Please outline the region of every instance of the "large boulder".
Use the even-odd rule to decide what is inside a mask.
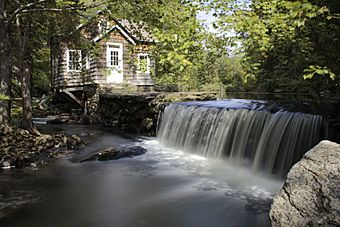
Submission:
[[[295,164],[289,172],[283,187],[279,193],[275,196],[270,212],[270,217],[272,226],[340,226],[340,145],[329,141],[323,141],[305,154],[301,161]]]

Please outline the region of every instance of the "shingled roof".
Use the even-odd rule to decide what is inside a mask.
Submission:
[[[136,41],[147,42],[154,42],[156,41],[148,31],[149,30],[145,23],[141,22],[138,23],[132,22],[126,19],[114,19],[117,24],[119,25],[129,33]]]
[[[153,43],[157,41],[154,38],[148,30],[150,30],[147,25],[143,22],[133,22],[127,19],[110,19],[115,22],[115,25],[113,25],[107,29],[108,30],[103,33],[98,35],[92,39],[92,41],[96,42],[100,40],[113,31],[117,29],[132,43],[134,44],[138,42],[147,43]],[[91,24],[91,22],[87,22],[89,23],[79,25],[76,29],[81,29],[85,27],[90,24]],[[102,11],[97,11],[96,15],[104,14],[103,13]]]

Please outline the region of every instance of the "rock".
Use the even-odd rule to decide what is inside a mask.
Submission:
[[[44,163],[49,160],[54,158],[60,154],[63,150],[68,149],[80,149],[84,147],[85,143],[81,141],[79,137],[75,136],[67,136],[62,134],[52,135],[36,135],[32,134],[25,130],[14,128],[4,125],[0,125],[0,168],[13,168],[11,167],[20,168],[29,166],[33,163],[37,164]]]
[[[1,168],[6,169],[12,168],[11,167],[11,166],[9,162],[7,161],[1,163]]]
[[[146,149],[140,146],[129,146],[127,147],[123,147],[119,149],[118,159],[119,158],[132,157],[142,155],[146,153],[147,151]]]
[[[287,179],[282,189],[274,198],[270,213],[270,217],[272,226],[340,226],[340,145],[329,141],[323,141],[305,154],[301,161],[295,164],[288,173]]]
[[[101,91],[98,97],[97,108],[96,114],[100,122],[104,122],[108,126],[144,135],[155,135],[157,127],[157,119],[159,115],[163,110],[165,106],[171,102],[201,100],[216,100],[217,94],[215,93],[190,92],[164,93],[151,92],[145,93],[114,93]]]
[[[96,160],[101,161],[114,160],[122,158],[138,156],[146,153],[148,151],[144,148],[139,146],[126,146],[122,147],[111,147],[97,152],[89,157],[85,158],[79,162],[91,161],[95,161]]]
[[[53,119],[48,122],[51,124],[63,124],[67,123],[71,120],[71,116],[69,114],[65,113],[62,114],[53,116],[52,115]]]
[[[116,149],[118,148],[107,148],[109,149],[102,150],[95,154],[81,161],[81,162],[88,161],[94,161],[96,160],[101,161],[105,161],[109,160],[118,159],[119,150]]]
[[[142,129],[151,130],[153,126],[153,119],[149,118],[145,118],[141,123],[141,127]]]

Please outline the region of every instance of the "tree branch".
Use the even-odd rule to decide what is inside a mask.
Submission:
[[[17,4],[22,6],[22,3],[18,0],[14,0]]]
[[[84,11],[88,9],[97,7],[106,4],[103,2],[99,3],[93,4],[86,6],[79,7],[75,7],[57,8],[43,8],[25,9],[20,12],[21,13],[26,13],[43,12],[56,12],[73,11],[80,10]]]
[[[48,0],[38,0],[38,1],[24,5],[20,7],[16,10],[13,13],[8,19],[7,21],[9,25],[10,24],[12,20],[16,17],[16,15],[20,13],[24,10],[34,6],[38,4],[46,2]]]
[[[42,8],[26,9],[21,11],[21,13],[25,13],[40,12],[60,12],[69,11],[82,10],[86,10],[88,9],[97,7],[106,4],[102,2],[102,3],[91,4],[91,5],[79,7],[75,7],[57,8]]]
[[[0,4],[0,12],[1,16],[0,14],[0,19],[3,20],[7,17],[6,12],[4,6],[4,1],[1,1]]]
[[[71,7],[69,8],[39,8],[23,10],[21,13],[23,14],[26,13],[43,12],[58,12],[71,11],[80,10],[84,10],[87,8],[81,7]]]

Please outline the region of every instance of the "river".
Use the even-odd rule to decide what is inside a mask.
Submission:
[[[72,125],[44,125],[41,129],[46,132],[65,132],[78,135],[89,144],[83,151],[75,153],[64,159],[60,159],[35,169],[11,170],[0,172],[0,226],[16,226],[35,227],[39,226],[82,227],[98,226],[133,227],[146,226],[165,227],[236,226],[270,226],[268,215],[273,196],[281,187],[283,182],[253,173],[249,168],[236,166],[224,160],[215,160],[177,150],[166,148],[160,144],[156,138],[142,137],[115,132],[105,128],[92,126]],[[136,157],[102,162],[96,161],[80,163],[76,162],[81,156],[118,144],[130,144],[142,146],[148,150],[146,154]]]

